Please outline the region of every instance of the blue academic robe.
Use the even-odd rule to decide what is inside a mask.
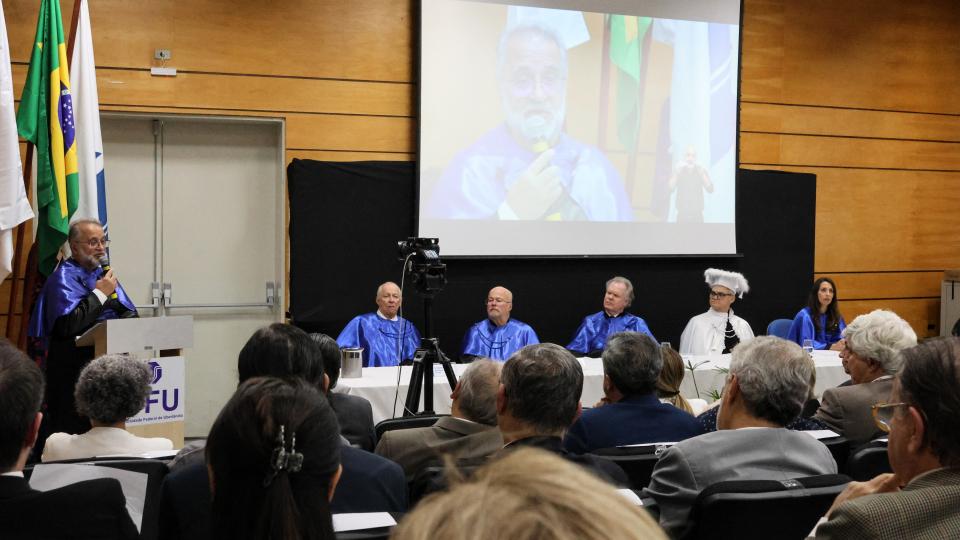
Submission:
[[[585,355],[594,351],[603,350],[609,335],[624,331],[632,331],[646,334],[656,341],[652,333],[643,319],[632,314],[624,312],[617,316],[608,316],[604,310],[584,318],[571,342],[565,347],[576,354]]]
[[[787,339],[795,342],[802,346],[804,340],[809,339],[813,340],[814,349],[820,350],[827,349],[834,343],[838,341],[842,338],[842,332],[845,328],[845,323],[841,316],[837,328],[832,331],[826,330],[826,314],[817,314],[820,318],[820,329],[815,331],[815,327],[808,308],[803,308],[796,315],[788,332]]]
[[[415,350],[419,347],[421,339],[420,334],[412,323],[400,317],[396,321],[385,319],[374,312],[357,316],[349,322],[337,338],[338,345],[342,348],[363,348],[362,358],[364,367],[378,367],[399,365],[400,361],[413,358]],[[402,342],[402,353],[398,359],[398,339]],[[401,330],[403,335],[401,340]]]
[[[72,312],[94,289],[97,281],[103,275],[103,270],[98,267],[89,271],[71,258],[63,261],[49,277],[40,292],[32,314],[28,330],[28,336],[50,339],[56,319]],[[116,290],[119,302],[128,309],[137,312],[134,304],[125,292],[122,286],[118,283]],[[98,321],[118,318],[119,314],[112,308],[105,306],[96,319]]]
[[[540,343],[535,331],[528,325],[515,319],[511,319],[503,326],[498,327],[487,318],[473,325],[464,336],[461,355],[466,355],[483,357],[501,361],[507,360],[514,352],[527,345]]]

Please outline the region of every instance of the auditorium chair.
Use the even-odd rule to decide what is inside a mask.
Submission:
[[[875,477],[880,474],[892,472],[887,452],[887,445],[885,442],[875,441],[857,449],[851,453],[846,463],[845,473],[856,481],[866,481]]]
[[[420,415],[416,416],[402,417],[387,419],[380,422],[375,426],[375,445],[377,444],[384,433],[388,431],[432,426],[441,417],[450,415]]]
[[[632,489],[641,490],[649,485],[653,470],[665,445],[648,446],[615,447],[593,450],[590,454],[601,457],[615,463],[624,471],[628,478]]]
[[[829,449],[837,464],[837,471],[845,471],[846,464],[849,457],[850,449],[849,440],[842,436],[840,436],[819,440]]]
[[[140,540],[154,540],[159,538],[159,507],[160,491],[163,480],[169,471],[167,464],[170,458],[153,459],[145,458],[117,457],[104,457],[92,459],[87,458],[49,462],[32,466],[24,469],[24,476],[29,479],[35,467],[50,464],[65,464],[88,465],[116,468],[147,475],[147,484],[144,499],[144,506],[140,534]]]
[[[806,538],[850,480],[846,475],[819,475],[783,481],[761,480],[726,481],[709,486],[699,494],[693,505],[687,527],[679,537],[683,540],[766,539],[797,540]]]
[[[767,335],[779,337],[785,339],[787,339],[788,334],[793,321],[790,319],[776,319],[768,325],[766,333]]]

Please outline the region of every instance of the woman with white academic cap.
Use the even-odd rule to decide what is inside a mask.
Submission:
[[[682,334],[680,344],[680,353],[692,355],[727,354],[739,343],[753,338],[754,334],[749,324],[741,318],[735,315],[731,307],[737,297],[742,298],[743,294],[749,291],[749,285],[743,274],[711,268],[705,271],[705,280],[709,287],[709,302],[710,308],[707,312],[691,318]]]

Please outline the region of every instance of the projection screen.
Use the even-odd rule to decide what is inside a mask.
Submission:
[[[735,175],[737,160],[740,0],[667,1],[635,0],[524,2],[513,4],[474,0],[422,0],[420,58],[419,195],[418,228],[420,236],[439,237],[444,255],[487,256],[735,254]]]

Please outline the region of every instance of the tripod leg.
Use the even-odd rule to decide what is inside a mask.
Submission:
[[[422,357],[419,349],[415,355],[406,398],[403,416],[415,416],[419,409],[420,397],[420,393],[422,388],[423,376],[423,367]]]

